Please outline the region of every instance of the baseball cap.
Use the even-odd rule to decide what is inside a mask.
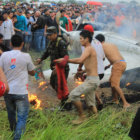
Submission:
[[[84,28],[84,30],[88,30],[88,31],[93,33],[94,31],[94,27],[93,29],[92,25],[85,25]]]
[[[47,30],[46,34],[49,35],[56,33],[57,33],[57,30],[55,26],[51,26],[47,28]]]
[[[6,87],[4,83],[0,81],[0,97],[3,96],[6,90]]]

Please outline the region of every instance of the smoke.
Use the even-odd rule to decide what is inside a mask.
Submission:
[[[97,10],[99,11],[95,12],[94,19],[95,19],[95,23],[102,23],[103,25],[98,27],[98,30],[101,30],[114,32],[120,34],[120,36],[124,36],[128,38],[132,38],[137,40],[140,41],[140,9],[140,5],[136,3],[129,3],[125,2],[127,3],[122,3],[114,4],[114,5],[110,3],[106,4],[104,4],[104,6]],[[104,24],[104,28],[103,26]]]

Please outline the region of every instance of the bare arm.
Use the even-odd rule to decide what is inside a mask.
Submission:
[[[1,81],[5,84],[6,88],[6,92],[9,92],[9,88],[7,80],[2,69],[0,67],[0,81]]]
[[[80,64],[84,63],[85,59],[90,56],[90,48],[85,48],[84,52],[83,53],[80,58],[69,59],[68,61],[69,63]]]
[[[81,71],[83,66],[83,62],[82,64],[79,64],[79,66],[77,70],[77,71]]]

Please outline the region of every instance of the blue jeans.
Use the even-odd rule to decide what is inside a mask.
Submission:
[[[10,125],[11,130],[14,131],[14,140],[20,140],[21,136],[24,132],[25,131],[26,121],[28,116],[29,110],[29,106],[28,95],[20,95],[6,94],[4,97],[5,101],[8,114],[8,117]],[[17,114],[17,121],[16,118],[16,112]]]
[[[35,31],[34,34],[34,41],[33,39],[34,43],[32,44],[36,45],[34,47],[38,52],[39,50],[39,52],[44,50],[46,45],[45,44],[45,38],[44,33],[44,29],[39,29]]]

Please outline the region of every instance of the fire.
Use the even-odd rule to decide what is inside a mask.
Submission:
[[[131,84],[131,83],[127,83],[126,86],[132,85]]]
[[[48,86],[44,86],[46,87],[42,88],[42,91],[45,91],[46,88],[47,90]]]
[[[75,84],[76,82],[77,86],[82,84],[84,82],[80,79],[82,78],[78,78],[77,80],[76,78]]]
[[[41,99],[40,101],[37,96],[33,94],[29,93],[28,95],[29,101],[33,106],[34,104],[33,108],[36,109],[41,109],[39,110],[43,109],[40,107],[41,103]]]
[[[78,86],[82,84],[83,82],[81,78],[77,78],[79,79],[76,79],[75,84],[76,82],[76,86]],[[84,98],[86,96],[83,94],[82,93],[81,98]]]
[[[38,88],[40,88],[45,85],[47,84],[45,83],[47,82],[44,81],[40,82]]]
[[[84,98],[86,96],[83,94],[82,93],[81,98]]]

